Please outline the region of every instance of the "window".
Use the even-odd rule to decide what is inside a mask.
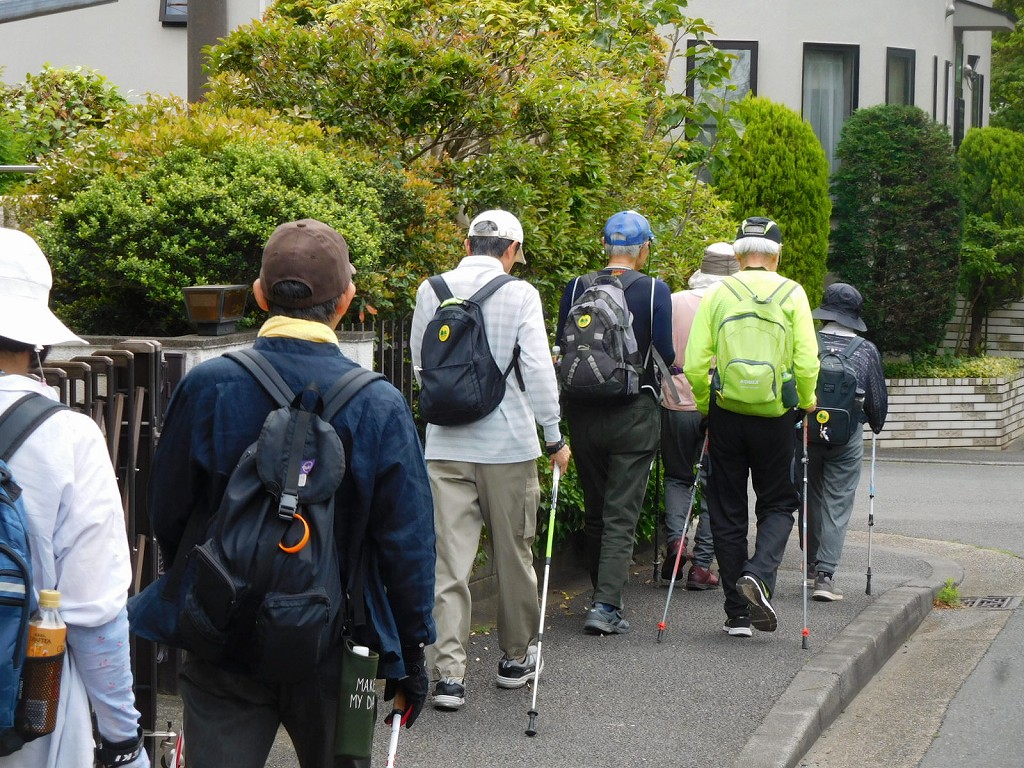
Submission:
[[[757,60],[758,42],[714,40],[701,42],[711,45],[717,49],[729,53],[733,57],[731,65],[729,80],[720,88],[704,91],[698,83],[688,78],[687,85],[687,95],[696,102],[711,97],[731,102],[741,100],[749,93],[757,95]],[[709,144],[713,142],[717,128],[713,123],[703,124],[702,140]],[[687,74],[691,74],[697,63],[692,55],[687,62]],[[695,48],[700,42],[696,40],[687,40],[687,48]],[[727,89],[729,85],[736,86],[731,90]]]
[[[857,106],[859,50],[856,46],[847,46],[816,44],[804,44],[802,116],[809,122],[822,145],[830,164],[830,172],[834,172],[838,166],[835,152],[843,124]]]
[[[886,104],[914,105],[915,101],[915,60],[916,56],[913,50],[894,48],[888,48],[886,63],[886,85],[885,98]]]
[[[159,19],[164,26],[183,26],[187,25],[188,15],[188,0],[160,0],[160,8]]]

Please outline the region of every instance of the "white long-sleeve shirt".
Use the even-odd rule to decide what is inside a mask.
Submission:
[[[555,443],[560,439],[558,390],[538,290],[523,280],[505,284],[481,305],[489,345],[496,364],[503,371],[509,366],[516,342],[520,345],[519,365],[526,391],[520,390],[514,370],[509,374],[504,398],[496,410],[474,423],[450,427],[427,424],[425,455],[427,460],[451,460],[486,464],[515,463],[540,457],[540,447],[535,424],[542,426],[545,443]],[[500,261],[488,256],[468,256],[461,261],[457,268],[441,275],[454,296],[468,298],[492,279],[504,273]],[[411,350],[414,368],[418,380],[424,331],[440,303],[428,281],[424,281],[418,289],[411,331]]]
[[[0,768],[58,768],[93,765],[93,742],[89,697],[94,697],[101,732],[113,742],[131,738],[138,715],[134,708],[128,652],[128,627],[124,610],[132,570],[119,489],[103,436],[94,421],[82,414],[63,410],[46,419],[25,441],[9,462],[15,480],[22,488],[31,547],[34,590],[57,589],[61,594],[61,615],[69,629],[56,729],[52,735],[35,740],[8,757],[0,758]],[[40,392],[54,399],[53,390],[29,377],[3,374],[0,378],[0,414],[27,392]],[[96,658],[96,647],[76,649],[74,629],[116,628],[121,638],[103,638],[110,657]],[[103,678],[103,690],[89,690],[87,679]],[[88,632],[78,634],[99,641]],[[142,758],[133,765],[149,764]]]

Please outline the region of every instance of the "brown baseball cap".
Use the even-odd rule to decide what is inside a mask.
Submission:
[[[264,248],[260,276],[264,291],[269,295],[275,285],[283,281],[295,281],[305,285],[312,291],[310,296],[299,300],[283,301],[276,297],[275,302],[294,309],[308,308],[340,296],[346,291],[355,272],[349,260],[349,249],[343,236],[327,224],[314,219],[305,219],[281,224],[271,235]]]

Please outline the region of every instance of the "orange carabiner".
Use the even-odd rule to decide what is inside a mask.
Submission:
[[[278,545],[280,549],[286,553],[291,554],[299,552],[308,542],[310,538],[310,529],[308,524],[300,514],[295,514],[293,518],[300,521],[304,527],[304,531],[302,536],[297,544],[290,546],[285,546],[283,539]]]

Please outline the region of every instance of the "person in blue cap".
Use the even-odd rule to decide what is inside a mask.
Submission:
[[[564,358],[561,367],[563,407],[584,498],[584,532],[587,560],[594,593],[584,626],[586,633],[600,635],[626,633],[630,625],[623,615],[623,588],[628,578],[636,527],[641,510],[651,465],[660,441],[660,389],[656,360],[670,365],[675,357],[672,340],[671,292],[666,282],[640,273],[648,259],[653,235],[647,218],[629,209],[611,216],[604,227],[603,242],[608,264],[602,269],[571,280],[565,287],[560,304],[557,339]],[[573,385],[573,360],[585,361],[577,370],[598,370],[607,360],[587,358],[580,340],[597,325],[598,312],[585,309],[602,303],[617,314],[626,327],[614,329],[612,335],[625,336],[622,345],[630,358],[619,370],[628,370],[620,390],[611,392],[596,382],[590,395]],[[588,306],[586,298],[596,291],[603,294]],[[615,307],[616,297],[624,299],[625,307]]]

